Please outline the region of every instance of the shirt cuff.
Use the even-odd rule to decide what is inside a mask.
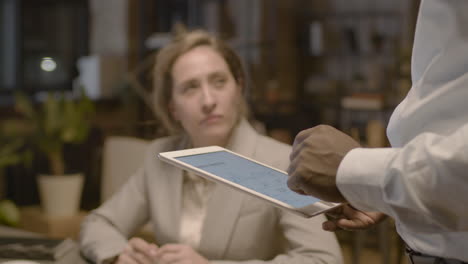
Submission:
[[[358,209],[364,211],[377,211],[385,213],[388,209],[388,205],[384,202],[384,189],[385,177],[387,173],[388,163],[394,155],[396,155],[397,149],[387,148],[357,148],[350,151],[343,159],[338,169],[336,183],[338,188],[349,203]]]

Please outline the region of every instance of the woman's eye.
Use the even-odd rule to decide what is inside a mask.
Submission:
[[[195,83],[190,83],[186,85],[185,85],[183,89],[183,92],[188,92],[197,88],[199,86]]]
[[[221,77],[214,79],[214,84],[216,87],[220,87],[224,86],[224,85],[226,81],[226,79],[222,77]]]

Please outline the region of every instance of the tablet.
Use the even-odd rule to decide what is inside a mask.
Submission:
[[[273,205],[304,217],[310,217],[315,216],[333,209],[342,205],[342,204],[326,202],[314,197],[299,194],[294,192],[287,187],[287,173],[218,146],[205,147],[158,153],[158,156],[161,160],[194,173],[205,178],[224,184],[236,189],[264,200],[273,204]]]

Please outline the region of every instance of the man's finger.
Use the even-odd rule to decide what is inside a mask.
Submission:
[[[295,172],[297,168],[298,160],[297,158],[293,158],[295,159],[291,159],[290,162],[289,166],[287,170],[288,176],[289,176]]]
[[[343,208],[347,205],[342,205],[344,206],[340,206],[335,209],[331,210],[327,212],[326,211],[326,215],[334,219],[343,218]]]
[[[343,219],[340,219],[336,220],[336,225],[340,228],[341,228],[345,230],[351,230],[349,231],[355,230],[359,230],[368,229],[373,224],[368,224],[362,221],[356,219],[350,220],[342,218]]]
[[[308,128],[310,129],[303,130],[298,133],[295,138],[293,145],[296,145],[301,143],[311,134],[312,128]]]
[[[295,192],[300,193],[298,194],[306,195],[306,194],[302,188],[301,189],[301,185],[298,181],[300,180],[296,177],[298,176],[290,176],[287,181],[287,184],[288,188]]]
[[[335,222],[331,221],[327,221],[323,223],[322,224],[322,228],[323,230],[333,232],[339,229],[339,228],[336,224]]]
[[[289,159],[291,163],[295,161],[300,152],[300,147],[296,146],[298,145],[293,145],[292,151],[291,152],[289,156]]]

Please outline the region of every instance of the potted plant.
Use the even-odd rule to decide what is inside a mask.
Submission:
[[[53,215],[72,215],[78,210],[84,178],[81,173],[73,174],[65,174],[66,169],[63,151],[65,144],[78,144],[83,142],[87,139],[91,126],[91,119],[94,112],[94,105],[82,90],[78,98],[73,98],[62,92],[48,92],[43,103],[35,105],[28,97],[21,93],[15,94],[15,109],[21,117],[4,121],[3,131],[7,131],[7,135],[15,137],[23,142],[25,146],[32,147],[46,156],[49,164],[50,174],[38,176],[39,193],[42,206],[46,214]]]

